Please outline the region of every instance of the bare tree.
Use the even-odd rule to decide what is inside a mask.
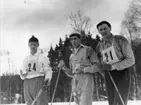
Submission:
[[[90,22],[91,21],[89,17],[88,16],[84,16],[82,12],[80,11],[78,11],[75,13],[70,12],[70,13],[66,15],[66,17],[69,21],[70,26],[72,27],[73,31],[80,33],[82,35],[86,35],[86,33],[89,33],[90,34],[91,25]]]
[[[130,40],[131,41],[135,39],[136,38],[140,38],[141,36],[140,31],[141,33],[141,24],[140,26],[141,22],[141,0],[132,0],[127,11],[125,13],[124,18],[121,24],[121,29],[122,27],[121,34],[122,34],[124,33]]]
[[[141,0],[132,0],[130,3],[128,10],[125,12],[123,22],[122,20],[121,27],[121,34],[123,34],[127,36],[127,37],[130,41],[132,45],[133,51],[135,48],[134,44],[135,40],[135,39],[140,38],[141,38],[141,33],[140,35],[141,31]],[[131,91],[134,91],[130,93],[132,93],[132,97],[136,99],[137,97],[137,93],[139,85],[138,82],[139,81],[138,76],[136,72],[137,72],[135,65],[134,65],[132,69],[134,69],[131,72],[132,75],[131,76],[132,81],[133,81],[131,85],[132,89],[131,87]]]

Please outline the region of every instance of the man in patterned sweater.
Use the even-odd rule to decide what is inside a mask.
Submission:
[[[128,96],[129,92],[130,85],[129,70],[132,65],[134,65],[135,61],[134,55],[130,44],[126,38],[122,36],[118,35],[113,35],[111,32],[111,25],[110,23],[106,21],[103,21],[97,24],[97,28],[102,37],[102,41],[98,44],[97,48],[97,52],[101,55],[100,60],[102,64],[101,67],[101,69],[105,71],[105,77],[107,92],[109,105],[127,105]],[[119,94],[117,91],[118,88]],[[115,87],[116,85],[117,89]],[[113,82],[112,80],[113,78]],[[114,84],[115,82],[115,86]]]

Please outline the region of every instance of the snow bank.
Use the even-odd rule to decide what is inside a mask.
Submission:
[[[128,105],[141,105],[141,100],[139,101],[130,101],[129,100]],[[108,102],[106,101],[100,102],[102,101],[98,102],[93,102],[93,105],[108,105]],[[67,102],[57,102],[55,103],[51,104],[53,105],[69,105],[69,103]],[[26,105],[24,104],[0,104],[3,105]],[[71,104],[71,105],[75,105],[73,101]],[[50,103],[48,104],[50,105]]]

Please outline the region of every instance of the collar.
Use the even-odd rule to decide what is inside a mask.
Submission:
[[[31,52],[29,56],[38,56],[40,54],[38,50],[34,55],[32,55]]]
[[[105,45],[106,44],[111,42],[104,40],[102,37],[102,43]],[[112,35],[114,39],[114,35],[112,33]]]
[[[80,46],[76,49],[73,48],[73,53],[77,53],[80,49],[86,47],[82,44],[80,44]]]

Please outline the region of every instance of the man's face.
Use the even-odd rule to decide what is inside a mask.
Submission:
[[[39,45],[38,42],[29,42],[29,44],[30,52],[35,53],[37,52],[37,49]]]
[[[74,36],[70,38],[72,46],[75,48],[79,47],[80,43],[81,45],[81,40],[76,36]]]
[[[98,29],[99,32],[105,40],[107,38],[110,36],[111,36],[111,29],[107,24],[103,24],[99,26]]]

